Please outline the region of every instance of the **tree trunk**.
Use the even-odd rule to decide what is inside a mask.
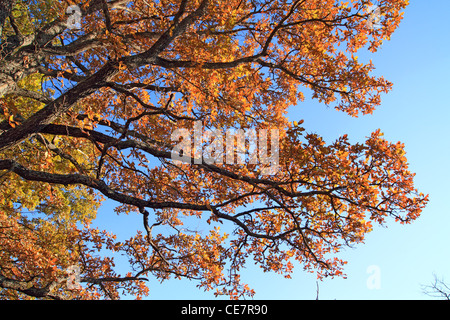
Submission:
[[[16,0],[0,0],[0,37],[2,36],[2,32],[4,23],[5,23],[6,19],[10,14]]]

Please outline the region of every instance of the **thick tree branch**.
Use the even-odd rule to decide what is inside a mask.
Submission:
[[[52,293],[52,289],[56,286],[57,283],[53,282],[44,287],[35,287],[31,281],[21,281],[13,279],[8,278],[0,274],[0,288],[8,289],[17,291],[32,297],[39,298],[47,298],[55,300],[64,300],[63,297],[56,293]]]
[[[27,181],[37,181],[65,185],[83,185],[97,190],[109,198],[124,204],[132,205],[139,208],[144,207],[155,209],[172,208],[205,211],[209,209],[204,205],[177,202],[169,201],[156,201],[146,200],[127,195],[114,190],[107,185],[104,181],[79,174],[55,174],[28,169],[13,160],[0,160],[0,170],[8,170],[17,174]]]

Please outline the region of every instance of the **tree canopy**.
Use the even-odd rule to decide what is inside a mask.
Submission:
[[[306,270],[317,272],[318,277],[343,275],[345,262],[338,257],[341,249],[361,242],[374,225],[392,220],[407,224],[417,219],[429,198],[415,189],[402,142],[387,142],[380,130],[374,132],[362,143],[351,143],[346,135],[329,144],[317,133],[306,133],[302,120],[290,122],[286,111],[305,100],[305,92],[312,92],[312,98],[353,116],[372,113],[393,85],[384,78],[371,75],[375,65],[358,61],[357,50],[376,51],[398,27],[408,0],[388,0],[378,3],[376,28],[370,1],[300,0],[293,1],[239,0],[157,0],[22,1],[1,0],[0,93],[0,297],[8,299],[116,299],[125,293],[140,298],[148,294],[147,279],[187,278],[197,281],[200,288],[235,298],[254,295],[254,291],[240,279],[240,272],[246,261],[253,259],[261,268],[290,277],[295,260]],[[193,131],[198,123],[206,130],[277,130],[278,146],[277,172],[266,174],[267,163],[246,158],[242,163],[196,161],[195,148],[184,156],[193,162],[174,161],[172,151],[178,142],[172,139],[175,130]],[[125,241],[119,243],[113,233],[90,226],[100,205],[106,198],[117,202],[116,213],[142,215],[142,231]],[[126,255],[130,268],[127,274],[117,273],[114,257],[118,254]],[[239,141],[233,141],[226,147],[240,151]],[[205,148],[214,142],[205,138],[200,147]],[[74,286],[71,270],[78,272]]]

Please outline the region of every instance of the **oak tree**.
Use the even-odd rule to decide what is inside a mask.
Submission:
[[[306,270],[317,272],[318,277],[343,275],[345,262],[338,257],[340,249],[362,242],[374,225],[393,220],[408,224],[417,218],[427,202],[427,196],[416,190],[402,143],[387,142],[379,129],[362,143],[351,143],[346,134],[330,144],[317,134],[306,132],[302,121],[290,122],[286,111],[305,100],[304,92],[312,92],[312,98],[353,116],[372,113],[393,84],[372,74],[373,64],[358,61],[357,50],[376,51],[398,27],[408,0],[380,1],[376,29],[369,7],[375,4],[364,0],[174,0],[87,0],[83,1],[31,0],[2,0],[0,68],[0,297],[10,299],[116,299],[127,293],[139,298],[148,294],[147,280],[152,276],[162,281],[173,277],[196,280],[200,288],[236,298],[255,294],[239,277],[246,262],[253,259],[264,271],[273,271],[290,278],[295,261]],[[171,139],[174,131],[183,129],[190,133],[199,122],[203,128],[222,132],[233,129],[252,130],[277,129],[279,141],[277,172],[266,174],[267,163],[250,161],[248,157],[242,162],[174,161],[172,151],[178,142]],[[117,202],[116,213],[142,215],[141,231],[127,240],[118,241],[113,233],[90,226],[99,206],[106,199]],[[129,273],[119,274],[113,258],[122,253],[129,260]],[[239,141],[233,140],[226,148],[240,151]],[[198,160],[194,147],[185,157]],[[206,140],[200,147],[213,143]]]

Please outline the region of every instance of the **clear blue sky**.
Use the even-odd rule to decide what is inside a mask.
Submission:
[[[304,119],[307,130],[316,132],[329,141],[347,133],[352,141],[362,141],[379,127],[385,134],[385,138],[393,142],[401,141],[405,144],[411,171],[416,173],[416,187],[422,192],[430,194],[430,202],[420,218],[406,227],[389,220],[386,228],[376,228],[368,235],[365,243],[341,253],[341,257],[349,261],[346,267],[347,279],[327,279],[319,283],[319,299],[429,299],[422,293],[421,285],[430,284],[434,273],[450,281],[450,190],[450,105],[449,101],[450,87],[450,0],[411,0],[401,24],[390,40],[375,54],[368,55],[358,54],[362,58],[371,58],[376,68],[375,73],[383,76],[394,84],[394,90],[383,96],[382,105],[371,115],[356,119],[307,99],[290,111],[291,120]],[[242,274],[243,281],[256,290],[255,299],[316,299],[316,277],[297,266],[292,279],[288,280],[276,274],[264,273],[250,262]],[[175,280],[165,282],[161,285],[154,279],[150,279],[150,299],[214,299],[213,293],[197,290],[195,282]],[[131,237],[137,229],[142,230],[141,216],[116,217],[109,203],[100,208],[98,226],[118,233],[119,240]],[[369,266],[378,266],[380,273],[380,289],[369,289],[367,285]]]

